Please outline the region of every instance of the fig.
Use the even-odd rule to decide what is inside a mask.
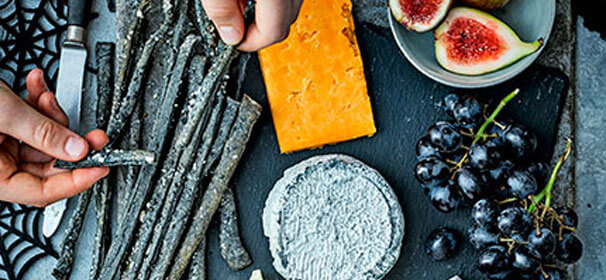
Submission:
[[[501,8],[507,5],[510,1],[511,0],[460,0],[464,3],[473,7],[474,7],[485,10],[492,10]]]
[[[542,46],[544,40],[540,39],[533,42],[523,42],[510,27],[495,17],[485,12],[472,8],[458,7],[451,10],[442,24],[434,31],[436,59],[441,66],[452,72],[465,75],[480,75],[496,71],[510,65],[535,52]]]
[[[417,32],[425,32],[434,29],[446,16],[453,0],[389,0],[389,4],[391,12],[395,19],[408,29]]]

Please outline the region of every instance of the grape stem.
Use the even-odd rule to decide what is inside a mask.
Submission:
[[[489,125],[493,124],[495,120],[498,115],[503,109],[507,104],[508,102],[517,96],[520,90],[516,88],[514,91],[502,99],[496,109],[492,112],[490,116],[487,117],[482,125],[478,131],[475,135],[474,139],[470,147],[477,143],[482,139],[489,136],[484,134]],[[464,155],[462,159],[451,169],[455,170],[452,175],[450,179],[454,179],[457,171],[460,170],[464,163],[467,159],[469,155],[469,149]]]
[[[498,201],[498,204],[505,204],[517,201],[519,199],[515,197],[513,197],[500,201]]]
[[[523,244],[528,244],[528,242],[519,240],[512,238],[507,238],[502,237],[498,238],[498,241],[506,243]]]
[[[503,109],[507,104],[508,102],[517,96],[520,90],[519,89],[515,89],[512,93],[508,94],[505,98],[503,98],[497,107],[491,114],[484,122],[476,134],[472,143],[472,145],[477,143],[479,141],[485,136],[484,132],[485,132],[489,125],[494,123],[497,116]]]
[[[558,174],[565,161],[567,160],[572,151],[572,140],[567,138],[567,145],[566,152],[562,155],[561,155],[552,172],[545,188],[537,195],[532,198],[533,203],[527,211],[532,212],[536,210],[535,205],[540,203],[545,198],[545,206],[541,215],[541,219],[543,219],[550,206],[553,188]]]
[[[550,275],[546,273],[543,268],[543,265],[541,265],[540,268],[540,272],[543,276],[543,278],[547,279],[551,278],[548,276]]]
[[[502,124],[495,120],[493,122],[494,126],[495,125],[501,129],[501,130],[505,130],[506,126]]]

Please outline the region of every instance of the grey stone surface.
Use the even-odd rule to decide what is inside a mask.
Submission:
[[[386,0],[353,0],[353,11],[355,19],[359,21],[372,24],[382,28],[389,29],[389,22],[387,17],[386,17],[388,5]]]
[[[545,50],[539,58],[538,63],[546,66],[558,68],[568,76],[571,84],[568,91],[563,110],[557,137],[556,145],[552,159],[551,165],[553,166],[559,157],[559,155],[565,151],[566,139],[571,137],[574,141],[574,135],[573,131],[575,118],[574,113],[575,96],[574,77],[575,62],[574,62],[576,41],[574,19],[571,0],[557,0],[557,10],[556,19],[552,33]],[[574,150],[567,163],[563,166],[557,179],[558,187],[554,189],[554,197],[558,205],[566,205],[571,204],[574,200],[574,181],[573,174],[575,159]]]
[[[576,52],[577,56],[576,83],[577,87],[576,106],[576,147],[577,151],[576,172],[576,208],[579,215],[579,234],[584,243],[584,254],[576,269],[576,279],[589,280],[597,280],[606,279],[606,243],[603,238],[606,234],[606,229],[604,221],[606,220],[606,201],[603,196],[606,189],[606,69],[606,40],[602,39],[598,33],[590,31],[583,25],[584,19],[579,17],[577,28],[578,43]]]

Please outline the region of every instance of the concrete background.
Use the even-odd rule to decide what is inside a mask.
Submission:
[[[578,232],[584,244],[584,254],[575,271],[576,279],[591,280],[606,279],[606,242],[604,238],[606,234],[606,201],[603,196],[606,189],[606,77],[606,22],[603,15],[585,14],[585,17],[579,17],[577,22],[576,77],[576,144],[577,156],[575,172],[576,194],[575,204],[579,217],[580,228]],[[595,11],[603,11],[606,1],[597,1],[599,8],[593,7]],[[589,28],[602,32],[600,33],[589,29]]]

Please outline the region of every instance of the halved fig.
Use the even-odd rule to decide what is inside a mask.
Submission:
[[[451,72],[467,75],[480,75],[496,71],[510,65],[535,52],[542,46],[543,40],[539,39],[529,43],[523,42],[513,30],[503,22],[487,13],[471,8],[458,7],[452,9],[445,20],[434,32],[435,40],[435,51],[437,60],[440,65]]]
[[[445,17],[452,3],[452,0],[389,0],[389,4],[391,12],[395,19],[408,29],[418,32],[425,32],[434,29]]]
[[[492,10],[501,8],[508,4],[511,0],[461,0],[462,2],[466,4],[480,9],[487,10]]]

